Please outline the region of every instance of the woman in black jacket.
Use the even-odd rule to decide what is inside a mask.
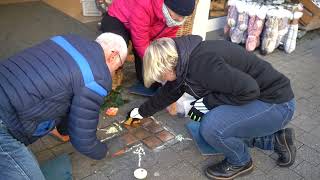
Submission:
[[[144,57],[144,82],[147,87],[156,81],[166,83],[156,95],[152,97],[138,108],[133,109],[130,113],[131,118],[138,118],[147,117],[166,107],[180,98],[183,93],[188,93],[197,100],[190,104],[193,105],[188,114],[192,120],[200,121],[200,133],[206,142],[225,155],[225,160],[206,169],[206,175],[213,179],[232,179],[240,175],[251,172],[253,168],[251,157],[248,151],[248,147],[256,147],[267,150],[273,150],[279,154],[278,165],[288,167],[294,163],[296,151],[294,144],[294,130],[289,128],[284,129],[285,125],[291,120],[295,109],[294,95],[288,78],[276,70],[267,62],[259,58],[252,53],[246,52],[244,48],[226,41],[204,41],[198,36],[186,36],[178,38],[164,38],[154,41],[148,48]]]

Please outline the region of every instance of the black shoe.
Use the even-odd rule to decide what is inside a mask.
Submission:
[[[291,128],[287,128],[285,129],[279,130],[279,131],[275,133],[274,151],[279,155],[279,157],[277,161],[277,164],[282,167],[288,167],[292,165],[295,161],[296,153],[296,146],[294,145],[295,135],[294,130]]]
[[[251,159],[247,164],[246,164],[242,166],[236,166],[229,163],[228,163],[226,159],[219,163],[208,167],[205,172],[206,176],[211,179],[222,180],[226,180],[233,179],[241,175],[243,175],[251,173],[253,170],[253,164]]]

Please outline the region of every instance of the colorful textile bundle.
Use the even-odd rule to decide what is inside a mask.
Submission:
[[[229,36],[231,41],[238,44],[245,44],[247,51],[253,51],[260,45],[261,53],[265,55],[270,53],[280,46],[283,46],[286,53],[292,53],[295,49],[298,30],[298,21],[302,16],[302,12],[303,8],[301,4],[293,6],[291,5],[263,5],[253,2],[245,2],[238,0],[230,0],[228,3],[228,10],[227,23],[224,28],[225,35]]]

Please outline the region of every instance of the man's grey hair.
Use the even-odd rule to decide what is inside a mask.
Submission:
[[[123,62],[126,59],[128,50],[126,43],[122,36],[112,33],[103,33],[97,37],[95,41],[99,43],[105,52],[110,51],[118,51]]]

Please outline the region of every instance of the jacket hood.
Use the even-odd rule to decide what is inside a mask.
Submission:
[[[189,63],[189,58],[192,52],[202,41],[202,37],[201,37],[197,35],[186,35],[188,36],[176,37],[178,38],[173,38],[174,42],[175,42],[178,53],[178,62],[176,68],[176,73],[178,82],[180,82],[185,79],[186,76]]]

